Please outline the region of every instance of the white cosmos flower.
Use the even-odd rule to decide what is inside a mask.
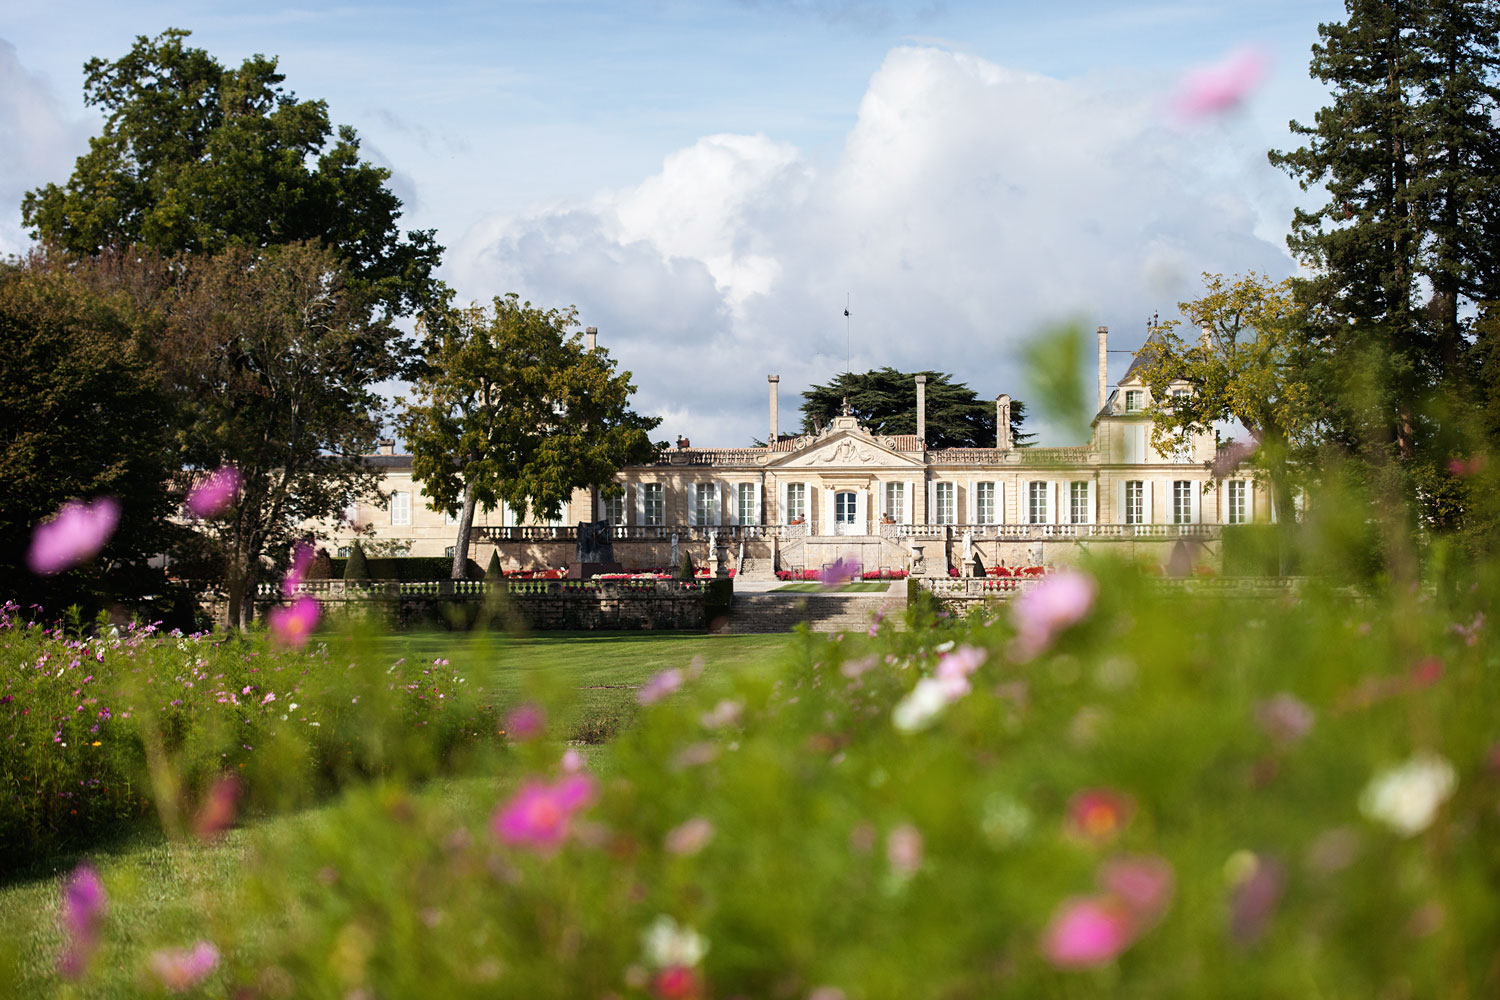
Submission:
[[[1456,784],[1456,774],[1451,764],[1440,755],[1423,751],[1401,765],[1378,774],[1367,784],[1360,797],[1359,808],[1365,816],[1390,827],[1403,836],[1413,836],[1430,826],[1439,808],[1451,795]]]
[[[678,966],[696,966],[708,951],[708,943],[702,936],[689,927],[679,926],[671,916],[663,914],[657,917],[643,934],[643,943],[647,961],[659,968]]]

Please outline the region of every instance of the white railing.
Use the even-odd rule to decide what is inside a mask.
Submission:
[[[1300,578],[1270,577],[1160,577],[1150,579],[1147,585],[1162,592],[1226,596],[1272,596],[1294,592],[1302,586]],[[919,578],[919,586],[942,598],[981,598],[989,596],[1015,594],[1040,584],[1046,576],[1018,576],[1014,577],[955,578],[951,577]]]
[[[395,599],[403,597],[452,597],[478,599],[494,591],[499,585],[482,580],[444,580],[422,581],[371,581],[305,580],[293,592],[299,595],[309,595],[325,601],[378,599]],[[688,581],[641,578],[635,579],[575,580],[546,579],[542,580],[507,579],[502,583],[508,594],[561,594],[569,592],[602,590],[608,593],[650,593],[665,594],[704,589],[708,582],[705,578]],[[270,599],[283,596],[281,585],[274,583],[262,583],[257,586],[257,598]]]

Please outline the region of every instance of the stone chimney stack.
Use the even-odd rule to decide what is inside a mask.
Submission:
[[[1011,397],[1007,394],[1001,394],[996,401],[997,437],[997,449],[1001,451],[1008,451],[1012,448],[1011,429]]]
[[[597,327],[590,326],[585,329],[586,341],[587,350],[591,353],[595,351],[597,346]]]
[[[1100,325],[1097,329],[1098,359],[1098,411],[1102,411],[1105,405],[1107,397],[1107,343],[1108,327]]]
[[[769,391],[769,435],[767,440],[768,448],[774,448],[779,438],[778,407],[778,395],[779,375],[768,375]]]
[[[1201,329],[1201,343],[1204,348],[1208,349],[1212,347],[1212,327],[1208,325],[1204,325]]]
[[[917,423],[916,433],[921,448],[926,449],[926,417],[925,413],[927,376],[920,374],[915,376],[917,403],[916,419]]]
[[[380,439],[378,443],[377,452],[378,455],[393,456],[395,452],[395,443],[394,439]]]

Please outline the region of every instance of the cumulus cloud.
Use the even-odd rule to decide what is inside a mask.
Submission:
[[[984,396],[1028,394],[1019,365],[1020,345],[1046,324],[1069,318],[1112,326],[1113,347],[1137,347],[1148,315],[1194,293],[1199,271],[1290,270],[1282,250],[1255,233],[1265,226],[1263,141],[1234,123],[1186,132],[1163,121],[1161,93],[1100,80],[1062,81],[933,47],[893,49],[871,80],[840,152],[826,163],[764,135],[711,135],[666,157],[661,170],[633,187],[520,215],[482,219],[451,250],[449,269],[463,297],[481,298],[513,289],[543,305],[574,303],[640,385],[639,408],[665,416],[663,435],[687,434],[698,445],[740,446],[765,433],[765,374],[782,374],[782,428],[790,430],[802,387],[836,377],[846,362],[845,294],[852,295],[852,361],[855,371],[879,365],[952,371]]]
[[[62,182],[71,171],[73,160],[87,149],[88,124],[69,119],[46,80],[26,70],[14,45],[0,38],[0,256],[22,252],[30,243],[21,226],[20,203],[25,192],[49,181]]]

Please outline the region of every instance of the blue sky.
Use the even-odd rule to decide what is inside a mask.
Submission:
[[[1111,326],[1113,346],[1136,347],[1152,308],[1170,315],[1203,270],[1291,272],[1282,242],[1298,188],[1264,162],[1265,149],[1288,145],[1287,120],[1310,120],[1327,93],[1305,73],[1318,22],[1342,18],[1341,3],[1264,0],[1224,3],[863,3],[853,0],[617,3],[557,2],[260,6],[166,3],[11,4],[0,16],[0,252],[24,248],[17,206],[22,191],[66,176],[99,120],[80,100],[83,61],[123,54],[135,36],[181,26],[226,64],[257,52],[278,55],[290,90],[328,101],[334,120],[359,129],[368,156],[390,168],[411,227],[434,228],[449,250],[444,275],[469,299],[516,291],[544,305],[574,304],[640,385],[639,408],[665,416],[662,436],[689,435],[696,444],[741,445],[765,433],[765,374],[780,372],[783,415],[795,408],[799,388],[834,377],[844,366],[844,295],[854,297],[854,365],[952,370],[984,396],[1028,394],[1017,357],[1024,339],[1061,318]],[[1165,103],[1184,73],[1248,44],[1265,50],[1272,71],[1241,111],[1189,127],[1172,119]]]

